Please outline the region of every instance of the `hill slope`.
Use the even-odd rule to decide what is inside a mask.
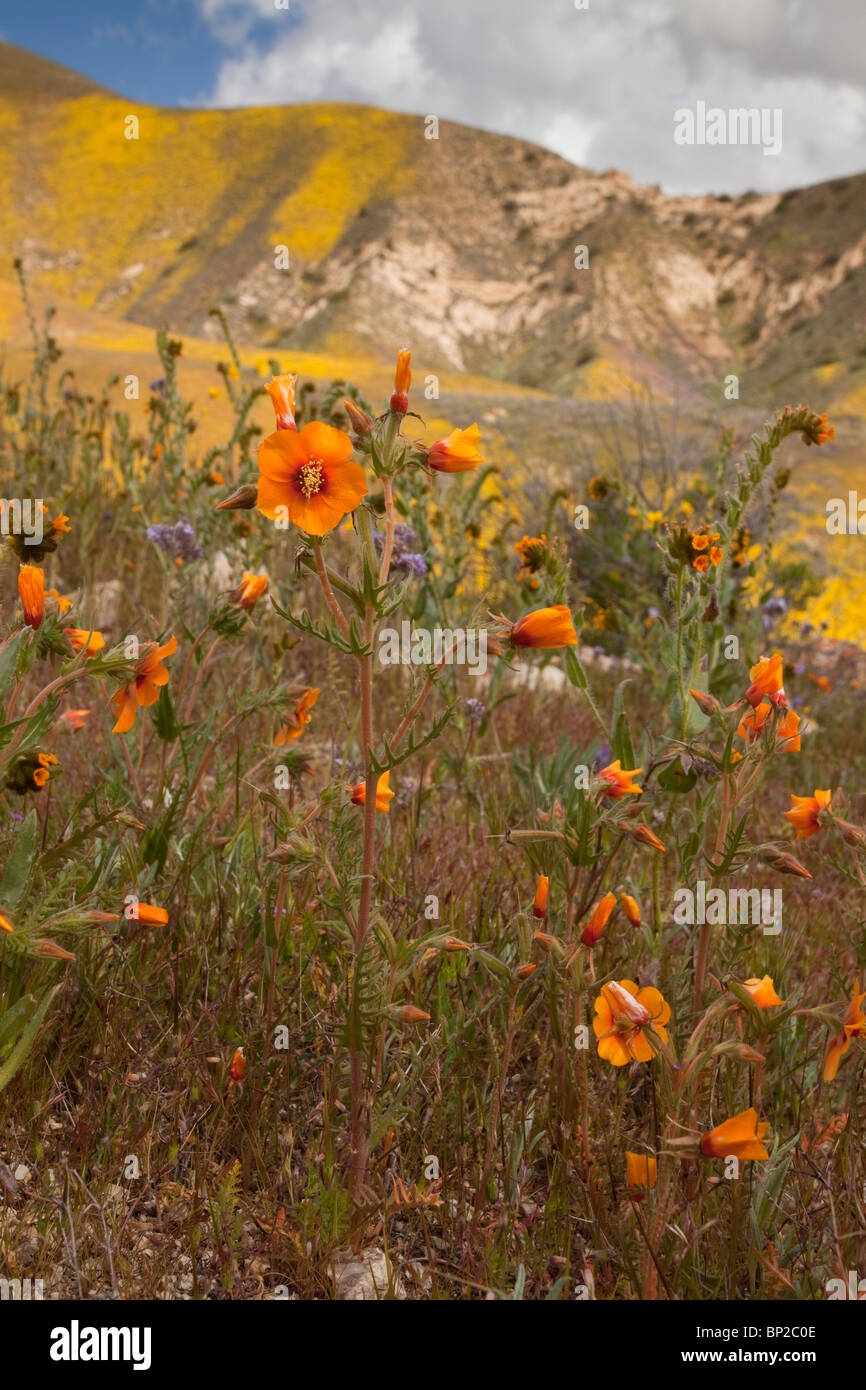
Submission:
[[[866,175],[779,195],[683,198],[636,186],[622,173],[593,174],[528,143],[442,122],[436,139],[426,139],[424,119],[348,105],[316,105],[224,111],[161,110],[112,95],[56,65],[0,43],[0,253],[21,256],[36,287],[117,317],[208,336],[210,305],[222,302],[242,342],[328,353],[390,356],[395,343],[409,341],[432,365],[572,394],[588,364],[613,356],[629,370],[717,385],[726,372],[749,372],[752,390],[797,389],[807,369],[835,362],[854,388],[866,366]],[[575,246],[589,247],[589,269],[575,269]],[[274,267],[277,247],[288,248],[289,268]],[[125,139],[125,121],[138,117],[138,139]]]

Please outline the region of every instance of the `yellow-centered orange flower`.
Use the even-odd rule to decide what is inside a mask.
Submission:
[[[246,610],[250,610],[268,588],[268,578],[266,574],[257,575],[244,570],[241,584],[232,592],[231,599],[233,603]]]
[[[631,896],[622,892],[620,900],[622,907],[627,919],[633,927],[638,927],[641,922],[641,916],[639,903]]]
[[[510,633],[510,641],[513,646],[544,649],[555,649],[577,644],[577,636],[570,610],[563,604],[532,611],[520,618],[513,626]]]
[[[646,1029],[651,1028],[663,1043],[667,1043],[668,1037],[665,1026],[671,1015],[670,1006],[657,989],[650,986],[640,988],[633,981],[625,979],[604,985],[594,1004],[595,1014],[593,1030],[598,1040],[598,1054],[615,1066],[623,1066],[633,1060],[642,1062],[651,1061],[655,1053],[645,1034]]]
[[[353,512],[366,494],[366,482],[360,465],[351,459],[352,443],[348,435],[322,422],[313,421],[298,431],[282,429],[267,437],[258,448],[258,465],[261,476],[258,484],[257,509],[270,519],[287,520],[309,535],[322,536],[334,529],[347,513]]]
[[[154,642],[144,644],[144,653],[136,664],[133,680],[114,694],[112,700],[118,718],[111,732],[124,733],[134,726],[138,706],[150,707],[159,699],[159,689],[168,683],[170,673],[162,663],[164,658],[173,654],[177,649],[177,640],[172,636],[165,645],[161,646]]]
[[[843,1030],[830,1040],[825,1059],[823,1078],[826,1082],[832,1081],[836,1075],[841,1057],[849,1050],[852,1038],[866,1035],[866,1017],[861,1004],[866,995],[866,991],[859,991],[859,981],[855,981],[852,998],[843,1017]]]
[[[386,771],[378,778],[375,802],[377,812],[386,813],[390,812],[390,802],[396,794],[390,790],[389,783],[390,772]],[[353,787],[351,798],[352,803],[363,807],[366,802],[366,782],[360,782]]]
[[[777,651],[768,658],[763,658],[750,669],[750,685],[745,693],[745,698],[753,707],[757,707],[766,696],[774,695],[783,689],[783,665],[781,653]]]
[[[812,797],[802,797],[791,794],[791,809],[784,814],[796,830],[796,840],[808,838],[822,828],[819,819],[820,812],[831,807],[831,790],[816,790]]]
[[[595,905],[586,926],[581,934],[581,942],[588,947],[593,947],[601,935],[616,905],[617,900],[615,893],[607,892]]]
[[[538,879],[535,897],[532,910],[535,917],[542,920],[547,915],[547,910],[549,890],[549,878],[541,875]]]
[[[626,1184],[628,1188],[644,1188],[651,1189],[655,1187],[657,1180],[657,1160],[650,1155],[626,1151]]]
[[[285,718],[280,729],[273,739],[274,746],[279,746],[296,741],[300,737],[311,717],[310,712],[317,701],[320,693],[320,688],[308,688],[301,696],[292,715]]]
[[[641,787],[633,783],[634,778],[642,772],[642,768],[630,770],[623,770],[619,759],[599,771],[600,780],[606,784],[603,795],[615,800],[621,799],[627,795],[641,793]]]
[[[761,1009],[783,1005],[785,1001],[780,998],[775,990],[773,979],[768,974],[761,978],[754,977],[744,981],[744,987],[751,995]]]
[[[476,422],[466,429],[455,429],[446,437],[435,442],[429,450],[427,459],[429,466],[438,471],[449,473],[475,470],[480,462],[486,461],[480,453],[480,432]]]
[[[29,564],[22,564],[19,569],[18,580],[18,591],[21,600],[25,624],[36,630],[40,625],[44,616],[45,594],[44,572],[40,567]]]
[[[773,706],[767,701],[763,701],[745,715],[738,726],[737,734],[751,744],[761,735],[768,718],[772,714]],[[783,716],[776,728],[776,738],[785,751],[800,751],[801,745],[799,730],[800,719],[796,711],[786,708]]]
[[[296,376],[292,374],[272,378],[266,385],[266,389],[271,399],[275,412],[277,430],[296,431],[297,427],[294,416]]]
[[[725,1158],[732,1156],[742,1160],[763,1160],[769,1157],[768,1150],[762,1141],[769,1128],[768,1122],[759,1122],[757,1109],[751,1108],[739,1113],[703,1135],[700,1146],[703,1154],[708,1157]]]
[[[87,657],[91,657],[97,654],[106,644],[103,635],[95,630],[91,631],[77,628],[64,628],[63,632],[68,638],[76,653],[84,651]]]

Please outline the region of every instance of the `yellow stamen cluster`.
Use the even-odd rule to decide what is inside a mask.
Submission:
[[[324,485],[325,478],[323,465],[320,460],[313,458],[303,464],[298,473],[297,481],[301,491],[308,500],[319,493]]]

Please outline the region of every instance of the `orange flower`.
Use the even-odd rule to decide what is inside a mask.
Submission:
[[[60,594],[56,588],[48,589],[48,597],[53,598],[57,605],[59,614],[63,615],[66,611],[72,607],[72,600],[66,596]]]
[[[257,575],[244,570],[241,585],[231,593],[231,602],[246,610],[250,610],[268,587],[268,578],[266,574]]]
[[[843,1017],[843,1030],[830,1040],[824,1064],[823,1078],[827,1083],[835,1078],[841,1057],[849,1050],[852,1037],[860,1037],[866,1033],[866,1017],[861,1004],[866,995],[866,991],[859,991],[859,981],[855,981],[852,998]]]
[[[796,829],[796,840],[808,838],[822,828],[819,819],[820,812],[825,808],[829,811],[831,807],[831,794],[829,790],[816,790],[813,797],[802,797],[791,794],[791,809],[783,814]]]
[[[386,771],[378,778],[376,796],[376,811],[382,813],[388,813],[390,809],[390,801],[396,794],[390,790],[389,785],[390,772]],[[351,798],[353,804],[363,806],[366,802],[366,782],[361,782],[353,787]]]
[[[144,925],[152,926],[159,925],[167,925],[169,918],[168,912],[163,908],[149,904],[139,902],[131,905],[130,920],[137,921]]]
[[[411,353],[407,350],[401,350],[398,354],[395,372],[394,389],[389,402],[391,411],[404,415],[408,409],[408,391],[412,381],[410,366]]]
[[[287,717],[273,740],[275,746],[279,746],[296,741],[301,735],[310,719],[310,711],[317,701],[320,693],[320,688],[308,688],[301,696],[292,715]]]
[[[258,486],[257,509],[272,520],[284,515],[298,528],[313,536],[323,536],[335,528],[346,514],[354,510],[366,494],[366,484],[361,466],[351,459],[352,444],[348,434],[316,420],[297,431],[282,429],[267,437],[258,448],[258,464],[261,477]]]
[[[0,910],[0,930],[10,933],[14,931],[13,925],[6,915]]]
[[[549,889],[549,878],[541,875],[538,879],[535,897],[532,911],[536,918],[543,919],[547,913],[547,909]]]
[[[651,1189],[655,1187],[657,1179],[657,1159],[649,1155],[626,1151],[626,1184],[628,1188],[644,1188]]]
[[[785,1001],[780,998],[775,990],[774,983],[770,975],[766,975],[760,979],[756,977],[748,979],[744,982],[744,987],[752,996],[761,1009],[783,1005]]]
[[[594,1004],[596,1016],[593,1021],[593,1030],[598,1040],[598,1054],[615,1066],[622,1066],[633,1060],[644,1062],[652,1060],[654,1052],[644,1033],[647,1027],[651,1027],[663,1043],[667,1042],[666,1024],[671,1016],[670,1007],[658,990],[650,986],[639,988],[633,981],[625,979],[604,985]]]
[[[709,543],[709,537],[707,534],[695,533],[691,535],[691,543],[692,549],[698,552],[707,550]]]
[[[763,658],[750,669],[751,684],[745,693],[745,699],[754,707],[758,706],[764,697],[773,695],[783,690],[783,666],[781,653],[777,651],[768,658]]]
[[[476,422],[465,430],[455,429],[446,437],[435,442],[429,450],[427,460],[429,466],[438,471],[449,473],[474,470],[482,462],[486,461],[480,454],[480,432]]]
[[[702,1136],[700,1147],[703,1154],[710,1157],[725,1158],[732,1156],[742,1160],[764,1160],[770,1156],[762,1140],[769,1127],[768,1122],[759,1122],[757,1109],[750,1108],[729,1119]]]
[[[741,721],[737,730],[738,735],[752,744],[760,735],[773,709],[773,705],[767,701],[762,701],[759,705],[748,712]],[[800,720],[799,716],[794,710],[786,709],[784,715],[777,725],[776,732],[777,741],[783,745],[783,751],[800,751],[801,743],[798,731]]]
[[[628,794],[640,794],[641,788],[633,782],[634,777],[642,772],[642,768],[630,770],[623,770],[619,759],[600,771],[599,778],[607,785],[603,795],[618,801]]]
[[[104,637],[100,632],[74,628],[64,628],[63,633],[67,635],[76,653],[84,651],[87,657],[91,657],[97,654],[105,645]]]
[[[37,788],[41,788],[48,782],[52,766],[58,766],[58,759],[52,754],[47,754],[41,752],[37,754],[37,765],[32,773],[32,779]]]
[[[67,515],[60,513],[51,524],[51,528],[56,535],[60,535],[72,531],[68,523],[70,518]]]
[[[83,727],[86,720],[90,713],[90,709],[72,709],[64,712],[60,715],[60,719],[64,720],[72,730],[79,730]]]
[[[511,628],[510,641],[513,646],[546,649],[560,648],[577,644],[577,636],[570,610],[563,604],[536,610],[525,615]]]
[[[817,419],[817,425],[810,437],[807,437],[807,443],[811,441],[820,446],[826,442],[835,438],[835,428],[828,424],[828,419],[826,413],[822,413]]]
[[[172,636],[165,645],[161,646],[154,642],[144,644],[144,653],[136,665],[133,680],[111,696],[118,718],[111,732],[124,733],[134,726],[138,706],[151,707],[159,698],[159,688],[168,683],[169,673],[162,663],[164,657],[171,655],[177,650],[177,640]]]
[[[22,605],[25,623],[33,629],[38,629],[43,619],[45,598],[44,573],[42,569],[30,564],[23,564],[19,567],[18,582],[18,590]]]
[[[632,897],[622,892],[620,900],[623,910],[628,920],[633,927],[639,927],[641,920],[640,907],[636,900]]]
[[[581,942],[588,947],[593,947],[598,940],[617,902],[616,895],[609,891],[598,902],[595,906],[588,922],[581,935]]]
[[[243,1082],[246,1064],[243,1047],[237,1047],[234,1053],[230,1064],[229,1073],[231,1080],[236,1083]]]
[[[709,558],[706,554],[700,554],[692,562],[694,568],[698,571],[702,573],[706,572],[709,568],[710,563]]]
[[[288,374],[283,376],[273,378],[266,385],[266,389],[271,399],[275,412],[277,430],[297,431],[297,426],[294,418],[296,374]]]
[[[717,546],[712,546],[709,552],[709,558],[713,566],[716,567],[721,562],[723,554],[721,547]]]

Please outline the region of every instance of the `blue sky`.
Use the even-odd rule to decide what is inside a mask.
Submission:
[[[322,101],[347,101],[457,121],[535,141],[592,170],[615,168],[672,193],[773,192],[863,171],[866,160],[866,5],[863,0],[13,0],[0,0],[0,33],[5,39],[62,62],[130,99],[162,105],[237,106]],[[676,111],[701,105],[718,109],[750,108],[779,113],[780,147],[675,142]]]

